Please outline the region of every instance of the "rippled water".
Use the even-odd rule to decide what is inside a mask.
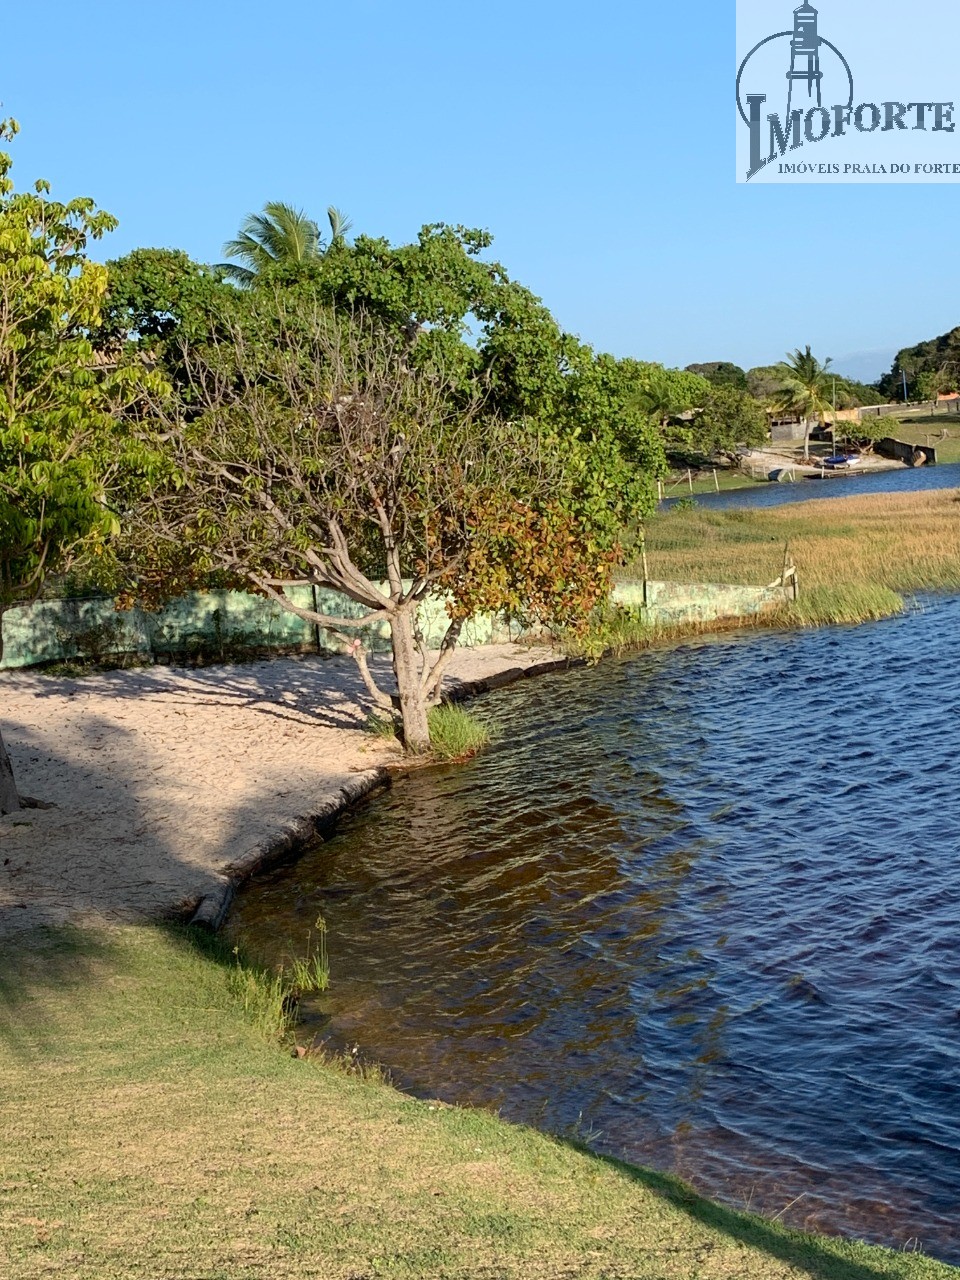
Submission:
[[[876,493],[913,492],[960,487],[960,463],[920,468],[906,468],[888,471],[844,474],[841,478],[810,479],[789,483],[766,483],[739,489],[696,495],[696,503],[710,509],[763,508],[812,499],[828,499]],[[668,508],[684,497],[682,492],[662,503],[663,508]]]
[[[501,727],[500,744],[467,767],[413,774],[344,822],[336,838],[246,891],[237,906],[236,927],[276,954],[300,947],[319,910],[328,922],[332,973],[324,1037],[389,1064],[398,1083],[421,1093],[500,1108],[505,1116],[585,1137],[598,1149],[679,1173],[715,1196],[811,1228],[845,1232],[895,1246],[918,1239],[929,1253],[960,1262],[960,698],[955,676],[960,600],[936,598],[905,618],[852,629],[726,637],[523,683],[477,704]]]

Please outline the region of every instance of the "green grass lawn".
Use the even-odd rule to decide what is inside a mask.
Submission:
[[[936,447],[938,464],[944,464],[960,462],[960,414],[949,414],[939,413],[934,415],[928,414],[911,415],[890,420],[889,434],[907,443],[930,445]],[[946,438],[941,438],[942,431],[947,433]]]
[[[685,471],[671,473],[664,482],[664,498],[671,498],[694,495],[753,487],[765,481],[758,481],[734,468],[716,468],[716,481],[712,470],[693,470],[689,481]],[[690,486],[692,480],[692,491]]]
[[[810,1237],[709,1203],[669,1178],[609,1161],[490,1115],[418,1101],[340,1066],[295,1057],[267,1033],[273,1014],[269,989],[240,971],[234,958],[184,931],[128,926],[110,932],[44,931],[3,952],[0,979],[0,1275],[18,1280],[57,1276],[78,1280],[284,1280],[295,1277],[362,1280],[368,1277],[557,1278],[778,1278],[856,1280],[902,1277],[949,1280],[960,1272],[916,1254],[879,1251],[856,1243]]]

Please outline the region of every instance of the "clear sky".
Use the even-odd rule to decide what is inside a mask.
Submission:
[[[18,184],[47,176],[58,196],[89,195],[121,219],[121,227],[98,252],[110,258],[138,246],[180,246],[199,260],[216,261],[245,214],[272,198],[294,203],[320,219],[331,202],[349,213],[357,230],[405,242],[427,221],[488,227],[507,271],[544,298],[564,326],[601,349],[674,364],[727,358],[745,366],[769,363],[808,341],[820,357],[879,350],[886,354],[960,324],[960,293],[952,273],[959,199],[957,186],[736,186],[734,159],[735,4],[728,0],[569,3],[565,0],[489,0],[485,3],[292,0],[273,6],[248,0],[167,0],[160,6],[126,0],[50,1],[6,5],[0,63],[0,102],[24,130],[13,146]],[[771,14],[789,19],[792,1],[771,0]]]

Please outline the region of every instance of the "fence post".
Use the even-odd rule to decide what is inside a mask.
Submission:
[[[323,652],[322,645],[322,630],[319,623],[315,623],[314,628],[318,655]],[[314,613],[319,613],[318,602],[317,587],[316,583],[311,583],[312,593],[313,609]]]

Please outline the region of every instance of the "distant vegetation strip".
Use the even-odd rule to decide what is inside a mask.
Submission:
[[[872,495],[806,502],[760,511],[735,510],[713,511],[699,506],[660,513],[648,523],[646,534],[647,562],[651,577],[671,581],[742,583],[771,583],[781,571],[786,547],[798,569],[801,599],[783,615],[758,621],[793,621],[805,625],[864,621],[893,614],[903,607],[903,597],[919,591],[960,590],[960,493],[949,491]],[[627,568],[626,576],[642,576],[639,561]]]

